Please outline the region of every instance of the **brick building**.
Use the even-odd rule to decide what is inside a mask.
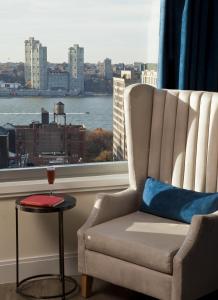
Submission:
[[[81,161],[84,157],[85,145],[85,135],[86,129],[81,125],[63,125],[55,123],[45,124],[34,122],[29,125],[15,126],[16,136],[16,152],[20,165],[23,166],[29,164],[37,166],[43,165],[54,164],[77,163]]]

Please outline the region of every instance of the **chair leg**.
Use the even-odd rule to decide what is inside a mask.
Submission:
[[[91,296],[91,289],[92,287],[93,277],[90,276],[86,274],[82,274],[81,281],[81,293],[82,297],[87,298]]]

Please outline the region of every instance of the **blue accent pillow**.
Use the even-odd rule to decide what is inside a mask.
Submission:
[[[191,223],[192,217],[196,215],[208,214],[218,210],[218,193],[204,193],[178,188],[174,186],[167,184],[153,178],[148,177],[145,183],[143,194],[143,199],[141,205],[140,210],[146,212],[163,217],[176,220],[187,223]]]

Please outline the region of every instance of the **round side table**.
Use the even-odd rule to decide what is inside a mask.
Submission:
[[[43,207],[22,205],[20,201],[24,198],[18,198],[15,203],[16,219],[16,292],[23,296],[34,299],[40,299],[61,298],[65,300],[65,296],[66,296],[74,292],[78,286],[77,282],[73,278],[69,276],[65,276],[64,261],[64,239],[63,216],[63,211],[71,209],[76,206],[76,199],[70,195],[62,194],[56,194],[64,198],[64,202],[54,207]],[[29,277],[26,278],[20,281],[19,278],[19,225],[18,210],[25,212],[34,213],[58,213],[59,238],[59,274],[41,274]],[[48,296],[36,296],[22,291],[22,287],[24,287],[24,284],[31,280],[37,279],[39,280],[46,278],[57,278],[61,281],[62,289],[62,293],[54,295]],[[65,290],[65,281],[70,281],[73,286],[67,293]]]

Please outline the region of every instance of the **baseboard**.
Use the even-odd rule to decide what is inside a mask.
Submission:
[[[26,277],[35,275],[39,274],[54,273],[54,274],[59,272],[59,254],[54,254],[50,255],[34,257],[20,258],[19,263],[19,268],[20,280]],[[7,283],[16,282],[16,259],[8,259],[6,260],[0,260],[0,284]],[[65,275],[73,275],[78,276],[77,261],[77,253],[65,253]]]

